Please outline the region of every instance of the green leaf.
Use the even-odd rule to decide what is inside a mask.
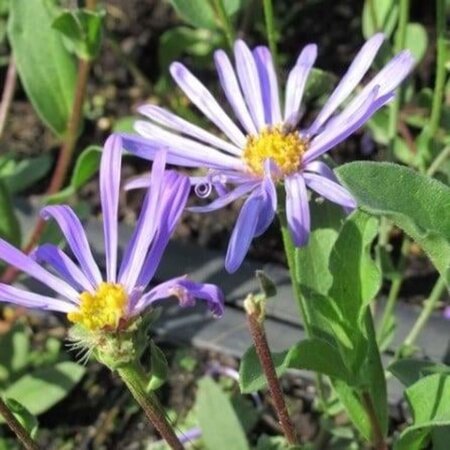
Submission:
[[[8,35],[16,62],[19,75],[28,97],[42,120],[57,134],[61,136],[65,133],[73,102],[76,76],[76,67],[74,59],[66,50],[59,34],[52,29],[52,22],[57,10],[53,1],[49,0],[14,0],[10,6],[10,13],[8,27]]]
[[[7,333],[1,335],[0,340],[0,364],[2,371],[6,379],[0,381],[5,381],[24,369],[28,365],[30,354],[30,331],[23,323],[15,323]]]
[[[252,346],[246,351],[241,360],[239,371],[239,383],[241,392],[245,394],[255,392],[264,388],[267,383],[254,347]],[[285,373],[288,367],[288,358],[287,360],[288,351],[285,351],[277,353],[272,353],[272,358],[278,377]]]
[[[67,361],[56,364],[52,367],[42,368],[23,376],[5,390],[4,395],[19,402],[34,415],[38,415],[46,411],[67,396],[74,387],[81,379],[85,372],[85,367],[75,363]]]
[[[335,77],[331,74],[327,72],[316,68],[311,69],[311,70],[306,83],[304,95],[304,102],[307,103],[314,99],[319,97],[326,93],[330,92],[335,82]]]
[[[36,417],[32,414],[20,403],[13,399],[5,398],[4,401],[7,406],[19,422],[25,429],[32,438],[34,438],[37,432],[38,426],[38,422]]]
[[[150,342],[151,362],[151,377],[147,387],[149,391],[155,390],[162,386],[165,382],[167,378],[168,372],[168,363],[166,358],[164,354],[160,348],[152,341]]]
[[[414,384],[406,390],[405,394],[411,409],[414,420],[413,424],[405,429],[401,434],[399,440],[395,443],[394,450],[422,450],[429,440],[432,432],[436,427],[450,426],[450,376],[446,376],[442,374],[435,374],[426,377]]]
[[[94,174],[98,171],[100,164],[102,148],[98,146],[92,145],[83,150],[76,162],[69,185],[63,190],[47,198],[47,203],[62,203],[72,196],[91,179]]]
[[[397,23],[398,13],[398,6],[396,0],[366,0],[364,4],[362,19],[362,28],[364,37],[367,39],[376,33],[382,31],[389,37],[394,30]]]
[[[201,28],[217,28],[218,26],[216,18],[216,14],[211,4],[204,0],[169,0],[170,2],[181,18],[193,26]],[[223,0],[225,10],[228,16],[235,14],[239,9],[241,5],[241,0]]]
[[[76,54],[80,59],[91,60],[97,56],[101,46],[102,36],[102,24],[104,16],[104,12],[96,12],[80,9],[74,10],[66,10],[60,13],[53,22],[52,26],[64,36],[64,41],[68,49]]]
[[[202,430],[202,436],[205,446],[209,450],[249,450],[249,446],[245,434],[228,397],[223,392],[220,388],[211,378],[206,377],[200,380],[196,405],[197,415],[200,426]]]
[[[449,286],[450,280],[450,215],[442,212],[448,210],[450,202],[450,188],[439,182],[405,167],[389,163],[363,162],[354,162],[340,167],[337,172],[343,183],[352,193],[356,198],[361,209],[373,215],[386,217],[392,221],[422,247],[428,255]]]
[[[10,160],[10,164],[3,165],[0,169],[0,177],[8,189],[12,194],[19,193],[25,190],[47,175],[52,166],[52,158],[50,154],[44,154],[36,157],[23,159],[17,162],[12,155],[5,156]]]
[[[429,361],[410,359],[402,359],[391,364],[388,369],[400,382],[406,386],[410,386],[426,376],[436,373],[441,373],[450,375],[450,367],[443,364],[439,364]]]
[[[20,225],[16,216],[11,197],[9,192],[4,183],[0,179],[0,237],[10,242],[16,246],[20,246],[21,240],[21,236]]]
[[[425,29],[421,24],[417,23],[408,23],[406,29],[406,35],[405,48],[411,51],[417,64],[421,62],[425,54],[428,47],[428,40],[427,33]]]

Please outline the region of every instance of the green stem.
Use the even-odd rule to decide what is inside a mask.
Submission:
[[[446,19],[445,8],[446,4],[445,0],[437,0],[436,5],[437,54],[436,71],[436,75],[433,99],[432,104],[432,108],[429,126],[430,136],[433,137],[439,128],[443,105],[443,101],[446,73],[446,69],[445,65],[446,61],[446,42],[445,38],[446,26]]]
[[[394,151],[397,135],[397,129],[403,94],[403,87],[399,87],[397,94],[391,106],[390,110],[388,134],[389,138],[389,145],[387,159],[390,161],[394,160]],[[409,20],[410,0],[400,0],[400,7],[398,25],[394,47],[394,52],[397,53],[401,51],[405,46],[407,25]]]
[[[146,392],[146,386],[147,382],[145,374],[142,368],[137,363],[131,363],[118,369],[117,372],[128,388],[135,399],[143,409],[148,419],[166,441],[169,446],[174,450],[184,450],[184,448],[167,419],[158,401],[154,395]]]
[[[426,173],[430,177],[434,175],[437,170],[441,167],[446,159],[450,157],[450,146],[448,146],[443,149],[431,164],[428,169]]]
[[[2,398],[0,398],[0,414],[3,418],[11,430],[16,436],[26,450],[39,450],[39,446],[34,441],[26,430],[17,419],[10,410]]]
[[[382,430],[381,425],[378,419],[371,395],[368,391],[363,391],[361,395],[361,399],[371,424],[372,434],[372,442],[375,450],[389,450],[385,442],[384,437]]]
[[[267,37],[269,44],[269,46],[273,59],[276,63],[277,59],[277,46],[276,44],[277,38],[274,20],[274,16],[272,0],[263,0],[263,4]]]
[[[438,302],[442,296],[446,289],[446,283],[444,278],[440,277],[435,284],[429,297],[424,303],[424,306],[420,314],[405,340],[404,339],[403,347],[409,347],[413,345],[416,341],[429,319],[431,315],[437,307]]]
[[[397,276],[392,282],[383,314],[383,315],[378,328],[378,336],[381,337],[386,333],[387,329],[388,320],[393,314],[395,306],[404,278],[404,271],[406,264],[407,256],[408,256],[411,243],[408,237],[405,236],[402,245],[401,249],[400,258],[397,267]]]
[[[216,14],[219,23],[222,28],[227,40],[230,50],[232,50],[234,45],[235,39],[235,33],[234,28],[229,16],[226,11],[223,0],[209,0]]]

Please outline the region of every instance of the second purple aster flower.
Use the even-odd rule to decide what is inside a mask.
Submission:
[[[302,99],[308,77],[317,57],[317,46],[311,43],[302,50],[294,67],[288,75],[284,98],[283,110],[274,64],[268,47],[260,46],[251,51],[242,40],[237,41],[234,48],[235,68],[224,51],[220,50],[215,53],[215,63],[223,91],[239,123],[235,123],[205,86],[184,66],[176,61],[169,69],[175,81],[193,103],[227,137],[227,141],[155,105],[145,105],[140,110],[150,121],[138,121],[134,127],[142,137],[123,135],[125,148],[143,158],[153,159],[161,148],[167,149],[167,160],[170,164],[207,169],[208,173],[203,177],[192,177],[191,181],[200,195],[208,194],[213,187],[219,197],[207,206],[190,208],[194,212],[207,212],[221,208],[241,197],[246,198],[238,218],[229,243],[225,264],[229,272],[236,271],[244,259],[253,238],[263,234],[273,220],[277,209],[277,185],[284,185],[286,202],[285,208],[289,229],[296,247],[307,243],[311,227],[307,188],[347,209],[356,207],[355,201],[349,192],[340,185],[332,170],[319,158],[361,127],[378,110],[393,98],[394,91],[409,73],[414,63],[409,51],[400,52],[339,111],[340,107],[353,93],[369,69],[385,37],[378,33],[365,43],[313,122],[305,126],[299,126],[302,115]]]

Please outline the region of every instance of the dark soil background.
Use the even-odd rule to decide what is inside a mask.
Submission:
[[[181,23],[167,1],[153,0],[108,0],[107,5],[107,32],[102,51],[93,68],[89,89],[88,116],[78,147],[78,153],[89,144],[102,144],[120,118],[135,115],[137,105],[152,101],[170,107],[166,100],[155,96],[154,87],[165,68],[158,65],[159,39],[163,32]],[[93,363],[88,364],[88,374],[72,394],[51,411],[40,417],[41,431],[40,438],[45,449],[137,450],[145,447],[140,443],[152,436],[153,431],[121,386],[106,370]],[[285,74],[304,44],[315,41],[319,47],[318,67],[341,76],[363,42],[360,19],[363,4],[361,0],[325,0],[303,1],[276,0],[277,16],[284,18],[279,39]],[[212,353],[190,349],[167,347],[171,362],[170,382],[162,389],[162,401],[183,417],[194,404],[196,379],[204,373],[211,361],[219,361],[226,366],[237,367],[237,361]],[[2,150],[26,156],[58,151],[58,142],[38,119],[19,84],[1,144]],[[240,205],[234,205],[209,215],[185,214],[175,237],[224,252]],[[318,418],[313,409],[313,392],[300,380],[288,376],[284,381],[290,404],[296,412],[295,421],[304,440],[315,439],[318,429]],[[402,295],[411,301],[424,296],[436,276],[417,250]],[[275,223],[264,237],[254,241],[249,256],[260,261],[285,263]],[[265,42],[260,19],[262,12],[259,0],[247,0],[252,3],[240,19],[242,35],[250,44]],[[362,131],[332,152],[333,158],[340,163],[356,159],[382,159],[382,149],[375,148],[369,156],[361,151]],[[433,8],[430,2],[413,2],[412,17],[424,24],[433,43]],[[138,192],[126,196],[121,211],[124,222],[133,223],[142,198]],[[256,430],[274,435],[278,432],[268,398],[263,398],[264,411]],[[94,214],[99,214],[98,184],[95,179],[81,190],[79,199],[92,205]],[[64,337],[65,330],[62,318],[52,318],[46,325],[33,323],[38,340],[40,333],[52,332]],[[430,53],[418,69],[418,83],[430,86],[433,74],[431,46]],[[124,176],[129,177],[149,169],[149,163],[130,158],[125,163]],[[180,368],[177,357],[180,351],[188,354],[196,363],[192,370]],[[208,84],[217,83],[214,70],[202,68],[200,77]],[[33,188],[29,195],[38,195],[44,192],[48,184],[46,180]],[[186,57],[186,61],[196,73],[195,61]],[[393,245],[400,239],[393,235]]]

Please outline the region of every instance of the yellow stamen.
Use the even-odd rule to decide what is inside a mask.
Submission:
[[[68,319],[74,323],[78,323],[91,330],[110,329],[114,329],[118,326],[120,319],[124,316],[126,307],[128,302],[128,297],[122,285],[104,282],[100,284],[95,292],[84,291],[80,296],[80,303],[78,311],[68,313]]]
[[[273,160],[280,170],[283,177],[299,170],[303,155],[308,147],[308,141],[304,139],[296,132],[285,132],[281,126],[274,126],[261,131],[257,136],[249,136],[243,154],[243,159],[246,164],[252,173],[260,176],[264,174],[264,162],[269,158]]]

